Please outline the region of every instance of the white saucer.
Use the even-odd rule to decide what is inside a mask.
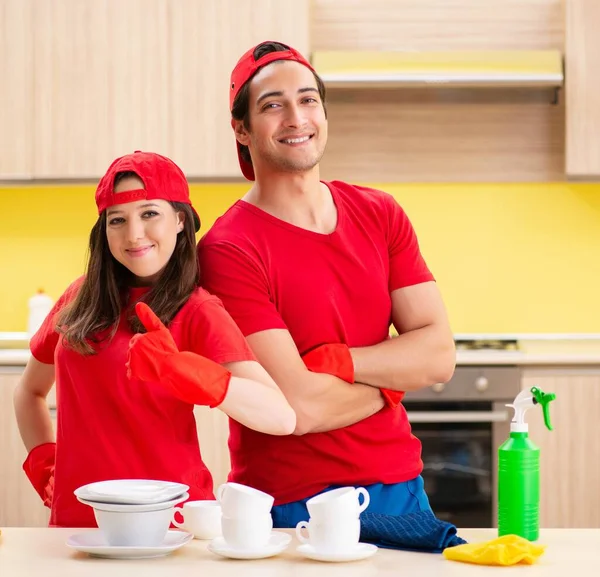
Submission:
[[[208,546],[208,550],[216,554],[233,559],[260,559],[274,556],[285,550],[291,541],[291,535],[282,532],[272,531],[268,544],[260,549],[248,549],[242,550],[233,548],[227,544],[223,537],[218,537],[212,540]]]
[[[75,495],[89,501],[99,502],[133,504],[151,504],[171,500],[188,491],[189,486],[179,483],[155,480],[137,479],[115,479],[87,484],[78,488],[74,491]]]
[[[183,495],[171,500],[147,504],[135,504],[117,503],[99,502],[86,499],[79,496],[77,498],[80,502],[93,508],[104,511],[125,512],[143,512],[156,511],[170,508],[188,499],[189,497],[189,493],[184,493]]]
[[[169,530],[162,544],[154,547],[138,547],[112,546],[108,545],[101,530],[91,530],[70,536],[66,542],[68,546],[81,552],[87,553],[92,556],[97,557],[120,559],[141,559],[159,557],[165,556],[186,544],[194,538],[191,533],[173,530]]]
[[[373,555],[378,549],[376,545],[365,543],[358,543],[357,546],[347,551],[333,552],[317,551],[312,545],[306,544],[301,545],[297,548],[297,552],[301,555],[307,558],[319,561],[330,562],[344,562],[355,561],[365,559]]]

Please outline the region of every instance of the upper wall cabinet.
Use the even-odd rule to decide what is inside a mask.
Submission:
[[[290,44],[308,56],[309,50],[309,0],[254,0],[250,1],[230,0],[179,0],[169,3],[170,21],[169,32],[170,108],[169,119],[170,123],[169,148],[174,158],[179,160],[189,175],[242,178],[237,158],[234,135],[230,125],[229,96],[230,73],[240,57],[251,47],[265,40],[274,40]]]
[[[566,39],[565,56],[566,78],[566,172],[568,178],[580,180],[600,180],[600,73],[600,35],[597,29],[600,18],[600,0],[566,0]]]
[[[2,0],[0,4],[1,58],[4,86],[8,86],[8,107],[2,102],[0,178],[29,178],[50,179],[99,177],[115,157],[138,149],[156,151],[173,157],[190,177],[240,177],[228,109],[229,73],[242,53],[261,40],[275,39],[292,44],[308,54],[308,0],[255,0],[251,2],[188,0],[128,0],[36,2],[32,11],[34,0]]]
[[[358,182],[490,182],[558,181],[564,179],[564,98],[556,98],[556,89],[563,85],[564,0],[369,0],[313,0],[311,7],[311,55],[328,88],[329,143],[321,165],[323,178],[342,178]]]
[[[33,151],[32,147],[33,135],[33,88],[32,59],[33,55],[32,34],[33,25],[32,16],[32,0],[1,0],[0,5],[0,69],[1,73],[0,100],[0,177],[7,179],[16,179],[31,178],[33,171]]]
[[[508,50],[535,50],[562,49],[564,24],[564,0],[368,0],[311,0],[311,42],[313,50],[441,51]]]

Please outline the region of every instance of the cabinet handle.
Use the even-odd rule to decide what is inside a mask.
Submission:
[[[503,411],[498,411],[419,411],[407,412],[409,422],[414,423],[474,423],[497,422],[509,421],[509,415],[508,411]]]

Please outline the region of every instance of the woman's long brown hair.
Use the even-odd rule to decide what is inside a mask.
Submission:
[[[127,300],[127,292],[134,279],[132,273],[111,255],[106,234],[106,212],[102,212],[92,229],[89,240],[89,253],[85,278],[74,300],[59,315],[56,328],[63,336],[64,345],[84,355],[96,354],[97,346],[110,342],[117,330],[122,312]],[[183,230],[178,233],[175,249],[163,272],[156,283],[141,300],[147,303],[164,324],[168,325],[199,284],[199,272],[196,251],[194,217],[189,204],[170,202],[174,210],[185,214]],[[130,306],[128,321],[134,332],[145,332],[141,323]]]

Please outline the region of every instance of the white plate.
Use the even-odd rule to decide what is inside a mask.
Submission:
[[[207,547],[209,551],[222,556],[234,559],[260,559],[274,556],[285,550],[291,541],[291,535],[282,532],[272,531],[268,544],[264,547],[259,549],[248,549],[242,550],[233,548],[226,543],[223,537],[218,537],[212,540]]]
[[[191,533],[173,530],[168,531],[163,543],[154,547],[127,547],[111,546],[107,544],[103,534],[100,530],[91,530],[70,536],[66,542],[69,547],[96,557],[119,559],[140,559],[160,557],[167,555],[186,544],[194,538]]]
[[[376,545],[365,543],[358,543],[357,546],[347,551],[337,552],[331,552],[317,551],[312,545],[304,544],[297,548],[297,552],[301,555],[307,558],[319,561],[330,562],[344,562],[355,561],[365,559],[373,555],[378,549]]]
[[[118,479],[87,484],[75,490],[73,494],[88,501],[112,503],[137,504],[152,504],[171,500],[188,491],[189,486],[179,483],[155,480],[135,479]]]
[[[183,495],[171,500],[162,502],[147,504],[106,503],[104,502],[92,501],[78,497],[76,498],[82,503],[102,511],[125,512],[145,512],[163,510],[174,506],[188,499],[190,494],[184,493]]]

